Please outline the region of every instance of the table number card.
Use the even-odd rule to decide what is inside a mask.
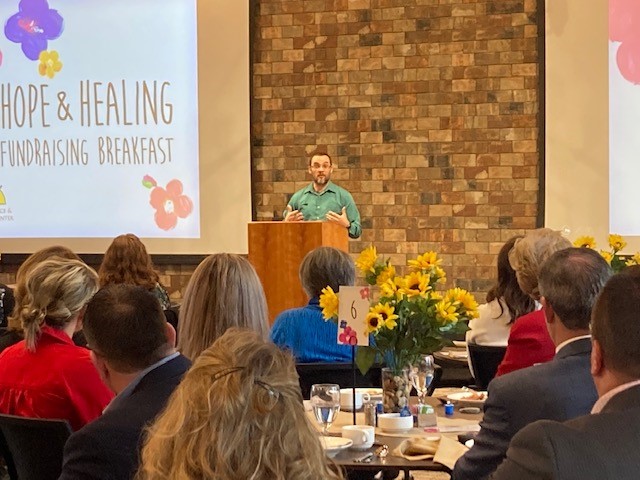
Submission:
[[[368,287],[342,286],[339,289],[338,336],[336,343],[346,345],[369,345],[369,335],[367,332],[366,317],[369,311],[371,291]]]

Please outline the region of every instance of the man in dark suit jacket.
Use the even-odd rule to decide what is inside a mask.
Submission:
[[[117,395],[105,410],[102,416],[71,435],[65,446],[61,480],[101,479],[108,480],[130,480],[137,471],[144,427],[151,423],[164,407],[169,397],[190,365],[190,361],[175,351],[175,330],[167,323],[157,298],[143,288],[124,285],[113,285],[100,290],[89,303],[84,318],[84,331],[95,363],[104,381]]]
[[[563,423],[540,421],[531,424],[520,431],[513,439],[509,447],[506,459],[491,477],[496,480],[531,480],[535,479],[590,480],[635,480],[640,478],[640,381],[640,319],[640,266],[634,266],[611,278],[604,288],[594,308],[592,319],[593,348],[591,359],[591,372],[600,397],[592,409],[592,414]]]
[[[592,250],[583,248],[572,248],[556,252],[543,264],[539,277],[539,286],[542,296],[541,301],[550,334],[557,347],[554,359],[549,362],[522,369],[494,379],[489,385],[481,429],[474,441],[474,446],[456,462],[452,475],[452,480],[476,480],[488,477],[504,459],[510,441],[517,432],[528,424],[541,419],[565,420],[589,413],[597,398],[597,393],[590,374],[591,342],[589,332],[591,309],[598,293],[611,274],[610,268],[600,255]]]

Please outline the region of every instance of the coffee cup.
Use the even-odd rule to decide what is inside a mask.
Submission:
[[[340,390],[340,399],[341,409],[346,410],[353,410],[355,405],[355,409],[358,410],[362,408],[363,402],[369,401],[371,397],[366,388],[355,388],[355,402],[353,400],[354,398],[353,393],[353,389],[349,388],[345,388]]]
[[[348,425],[342,427],[342,437],[350,439],[353,443],[351,448],[359,450],[364,450],[372,447],[375,440],[375,429],[373,426],[365,425]]]

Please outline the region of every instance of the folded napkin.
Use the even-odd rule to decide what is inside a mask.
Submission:
[[[412,437],[402,442],[392,451],[392,455],[404,458],[408,460],[413,461],[433,459],[434,462],[439,463],[452,470],[456,462],[468,449],[466,446],[453,439],[443,436],[439,438]]]

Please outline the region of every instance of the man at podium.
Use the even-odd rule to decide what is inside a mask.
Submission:
[[[284,213],[284,221],[293,222],[297,221],[324,220],[339,224],[348,229],[349,238],[360,238],[361,230],[360,215],[352,196],[349,192],[333,183],[330,179],[333,169],[331,157],[325,152],[316,152],[311,157],[308,170],[312,177],[312,182],[307,186],[293,194]]]

